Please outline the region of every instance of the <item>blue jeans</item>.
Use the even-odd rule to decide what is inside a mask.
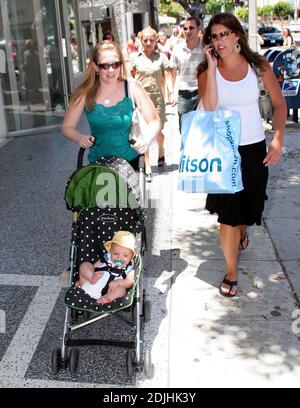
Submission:
[[[187,98],[180,95],[178,95],[178,105],[179,125],[179,129],[181,134],[182,120],[182,115],[186,113],[191,111],[196,110],[199,102],[198,98],[198,94]]]

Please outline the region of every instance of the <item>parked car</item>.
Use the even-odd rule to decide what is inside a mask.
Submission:
[[[279,45],[283,46],[283,37],[282,33],[277,27],[271,26],[261,26],[259,29],[259,33],[262,37],[264,41],[264,47]]]

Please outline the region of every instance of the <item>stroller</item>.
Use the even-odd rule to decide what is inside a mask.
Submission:
[[[115,157],[101,157],[97,162],[83,166],[84,149],[81,148],[78,155],[77,169],[68,180],[65,193],[66,208],[73,212],[72,235],[70,252],[69,287],[65,295],[66,314],[61,348],[56,348],[52,351],[50,367],[53,374],[68,367],[72,375],[77,372],[79,361],[79,349],[75,346],[94,345],[106,345],[129,348],[126,354],[126,365],[127,373],[130,377],[136,372],[143,372],[147,378],[152,378],[154,370],[149,349],[145,349],[143,337],[144,323],[150,320],[150,302],[146,300],[143,285],[143,266],[142,257],[146,248],[146,232],[144,224],[144,210],[142,205],[145,192],[144,167],[144,157],[140,157],[138,175],[126,160]],[[136,238],[136,256],[134,262],[135,277],[132,287],[127,290],[124,297],[118,298],[107,304],[99,304],[82,289],[74,286],[79,277],[79,265],[84,262],[95,263],[98,259],[101,251],[105,252],[103,244],[112,238],[115,233],[120,230],[132,231]],[[134,341],[122,341],[113,339],[89,338],[74,338],[73,333],[81,328],[94,323],[102,319],[115,317],[134,334]],[[124,317],[124,308],[129,314],[130,319]]]

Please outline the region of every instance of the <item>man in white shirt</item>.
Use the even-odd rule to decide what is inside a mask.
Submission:
[[[185,40],[173,50],[170,61],[174,83],[177,75],[178,99],[178,104],[179,126],[181,132],[182,115],[196,109],[198,104],[198,93],[197,72],[197,68],[203,57],[203,53],[201,43],[199,37],[200,23],[198,19],[194,17],[189,17],[184,20],[183,29]]]

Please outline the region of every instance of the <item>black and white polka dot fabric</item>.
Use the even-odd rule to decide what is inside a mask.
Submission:
[[[133,203],[140,203],[140,199],[139,180],[135,172],[129,164],[123,159],[112,157],[107,157],[76,171],[70,178],[67,183],[66,194],[69,187],[67,207],[74,211],[79,211],[79,216],[78,221],[73,223],[72,228],[72,245],[75,245],[77,254],[72,279],[73,281],[72,286],[67,292],[65,296],[65,304],[70,308],[77,309],[83,311],[89,311],[99,314],[110,312],[115,312],[131,305],[133,301],[135,293],[135,288],[141,273],[141,260],[140,255],[142,231],[144,227],[144,213],[140,206],[131,208],[122,208],[118,206],[111,207],[98,205],[96,207],[76,208],[72,204],[72,194],[76,191],[76,182],[82,183],[84,176],[90,171],[98,171],[97,167],[100,166],[114,171],[120,181],[119,184],[122,182],[134,197]],[[125,296],[105,305],[97,304],[95,299],[91,298],[83,289],[74,287],[79,274],[79,267],[81,263],[86,262],[94,263],[98,260],[102,258],[105,251],[104,247],[104,243],[112,239],[115,233],[120,230],[124,230],[132,232],[136,238],[136,246],[135,251],[137,255],[134,261],[135,276],[134,285],[127,291]],[[88,197],[88,186],[83,184],[82,194]]]

